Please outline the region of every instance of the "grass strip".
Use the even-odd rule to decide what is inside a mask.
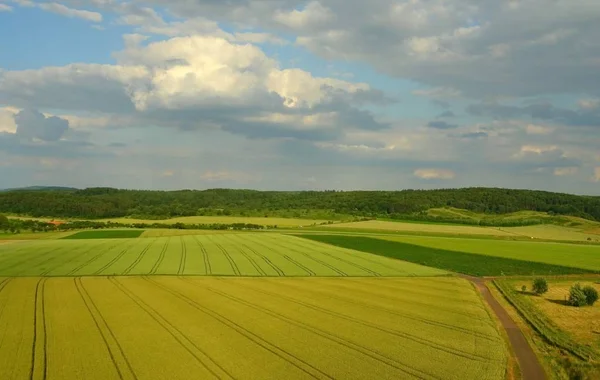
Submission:
[[[494,280],[493,282],[500,292],[507,300],[544,340],[551,345],[567,351],[582,360],[587,361],[596,356],[596,352],[589,347],[578,343],[567,333],[558,327],[547,317],[543,313],[539,311],[533,303],[525,297],[519,295],[515,290],[511,280]]]

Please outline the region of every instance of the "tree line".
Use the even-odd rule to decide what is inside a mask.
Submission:
[[[569,215],[600,221],[600,197],[585,196],[529,190],[517,190],[497,188],[478,188],[388,191],[263,191],[226,189],[162,191],[128,190],[109,188],[89,188],[81,190],[44,191],[19,190],[0,192],[0,212],[24,215],[71,218],[106,218],[132,216],[157,219],[181,216],[209,215],[264,216],[303,216],[316,213],[327,215],[340,214],[364,217],[386,217],[397,218],[410,215],[417,215],[430,208],[443,207],[454,207],[487,214],[501,214],[525,210],[545,212],[560,215]]]

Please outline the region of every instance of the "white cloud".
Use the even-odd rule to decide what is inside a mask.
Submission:
[[[12,7],[6,4],[0,4],[0,12],[10,12],[14,9]]]
[[[584,110],[594,110],[600,108],[600,99],[583,99],[578,102],[579,107]]]
[[[20,111],[18,109],[11,107],[0,107],[0,133],[4,132],[13,134],[16,133],[17,127],[13,117]]]
[[[292,29],[302,29],[308,27],[314,27],[331,21],[334,17],[334,15],[329,8],[325,7],[318,1],[311,1],[305,6],[303,10],[293,10],[288,12],[279,10],[275,11],[273,16],[275,21]]]
[[[594,174],[592,178],[593,181],[596,182],[600,182],[600,167],[596,167],[594,170]]]
[[[546,135],[552,133],[554,130],[554,128],[546,126],[530,124],[529,123],[526,127],[526,133],[530,135]]]
[[[562,168],[555,168],[553,172],[554,176],[567,176],[576,174],[579,170],[579,168],[577,167],[564,167]]]
[[[416,169],[413,174],[419,178],[428,180],[433,179],[438,179],[449,180],[455,178],[455,172],[451,170],[441,169]]]
[[[42,9],[51,12],[59,14],[71,18],[80,18],[88,21],[95,22],[100,22],[104,19],[100,13],[85,10],[81,10],[70,8],[64,5],[56,3],[41,3],[37,5]]]
[[[560,149],[558,146],[554,145],[545,146],[529,145],[525,145],[520,148],[520,154],[524,154],[528,153],[539,154],[547,153],[548,152],[559,151]]]

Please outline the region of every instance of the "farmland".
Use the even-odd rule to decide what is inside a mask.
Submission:
[[[98,379],[197,379],[214,378],[261,379],[344,378],[367,379],[504,379],[507,359],[503,341],[474,289],[464,280],[449,277],[356,279],[346,278],[222,278],[208,277],[182,278],[154,276],[150,277],[123,277],[19,278],[0,280],[0,330],[2,353],[0,357],[0,379],[59,379],[75,378]]]
[[[569,274],[592,273],[599,270],[593,265],[595,261],[590,252],[590,264],[582,258],[581,267],[569,264],[574,263],[570,259],[568,250],[560,251],[556,254],[558,265],[545,263],[545,255],[540,252],[529,253],[524,250],[522,259],[517,253],[516,258],[499,256],[489,256],[483,253],[470,253],[461,251],[451,245],[452,241],[447,239],[445,248],[452,248],[453,250],[432,246],[411,244],[404,242],[403,238],[376,238],[360,236],[328,235],[300,235],[305,238],[345,248],[352,249],[447,270],[478,276],[561,274]],[[488,240],[481,240],[491,247],[501,242]],[[468,244],[472,239],[454,239],[459,243]],[[576,248],[590,248],[598,250],[600,247],[574,246]],[[533,247],[539,243],[528,243]],[[567,244],[565,248],[570,248]]]
[[[545,224],[517,227],[492,227],[461,225],[457,225],[438,223],[372,220],[368,221],[330,224],[320,227],[320,229],[334,231],[395,233],[405,235],[430,236],[495,238],[501,240],[525,240],[533,239],[557,241],[591,242],[600,243],[600,230],[597,223],[587,222],[573,222],[573,224],[583,224],[578,228],[560,225]]]
[[[597,303],[592,306],[578,307],[567,306],[566,300],[569,294],[569,288],[578,281],[583,286],[590,285],[600,290],[597,279],[592,277],[558,277],[548,279],[549,291],[541,295],[534,295],[531,291],[531,279],[522,278],[495,280],[496,285],[524,318],[544,339],[536,342],[546,354],[546,358],[549,363],[556,378],[598,378],[600,374],[600,366],[598,362],[600,358],[600,341],[598,334],[600,323],[600,305]],[[526,286],[526,291],[521,290],[522,286]]]
[[[291,236],[276,234],[252,233],[232,234],[224,234],[127,239],[75,239],[41,240],[5,245],[0,253],[0,276],[73,276],[96,275],[136,275],[159,274],[184,275],[267,276],[427,276],[445,275],[444,271],[356,251],[326,245]],[[109,231],[92,231],[101,234]]]
[[[240,223],[262,225],[275,225],[279,227],[290,227],[307,226],[317,224],[326,223],[327,220],[304,219],[296,218],[261,217],[226,216],[191,216],[187,217],[178,217],[166,219],[147,219],[125,218],[117,218],[101,219],[98,221],[131,224],[139,223],[146,224],[160,223],[163,224],[173,224],[177,223],[190,224],[229,224]]]
[[[519,241],[504,241],[480,239],[470,239],[434,237],[400,236],[383,236],[377,238],[393,241],[433,248],[480,255],[528,261],[600,271],[600,245],[588,245],[545,242]]]
[[[99,239],[106,238],[104,239],[125,238],[135,238],[141,236],[144,232],[144,230],[135,230],[131,229],[125,230],[112,230],[108,230],[96,231],[82,231],[71,234],[67,236],[63,237],[63,239]]]

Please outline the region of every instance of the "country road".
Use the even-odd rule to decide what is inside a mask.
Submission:
[[[486,279],[465,275],[459,276],[473,283],[496,315],[501,324],[504,328],[507,334],[514,353],[519,364],[523,380],[543,380],[547,379],[546,374],[537,357],[520,329],[509,315],[505,309],[493,296],[485,284]]]

